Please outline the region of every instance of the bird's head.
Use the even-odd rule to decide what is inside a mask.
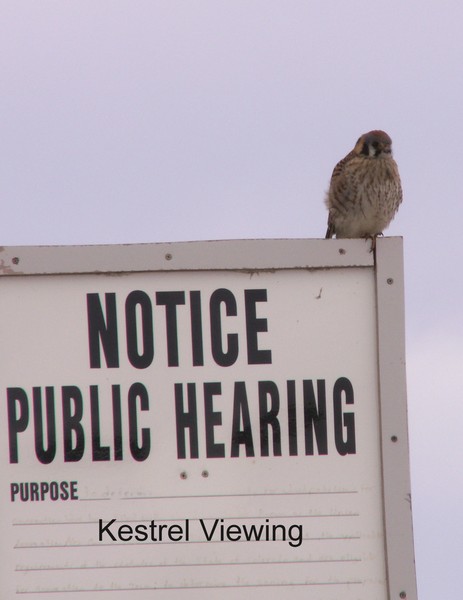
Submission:
[[[357,154],[375,158],[384,157],[392,157],[392,141],[388,134],[380,130],[374,130],[362,135],[358,140],[355,146],[354,150]]]

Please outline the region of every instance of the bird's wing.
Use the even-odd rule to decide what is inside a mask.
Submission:
[[[344,170],[345,165],[357,155],[353,149],[351,152],[347,154],[344,158],[337,163],[333,170],[331,178],[331,183],[335,180],[340,176],[341,176]]]
[[[330,190],[331,190],[340,185],[342,186],[342,179],[340,179],[344,174],[345,165],[358,155],[352,150],[341,160],[336,164],[333,170],[330,182]],[[334,223],[332,219],[331,212],[329,212],[328,219],[328,224],[325,239],[331,238],[336,234],[335,227]]]

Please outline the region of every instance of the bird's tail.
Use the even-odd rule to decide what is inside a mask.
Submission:
[[[325,238],[326,239],[332,238],[335,234],[335,229],[333,224],[329,221],[328,220],[328,225],[326,233]]]

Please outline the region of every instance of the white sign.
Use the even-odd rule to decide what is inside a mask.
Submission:
[[[385,487],[394,484],[383,479],[381,371],[378,352],[378,272],[367,246],[359,241],[303,242],[308,255],[293,259],[296,242],[260,242],[272,245],[247,266],[231,255],[222,268],[206,255],[233,249],[216,243],[193,243],[182,259],[186,244],[115,248],[112,260],[126,266],[99,268],[91,262],[67,272],[51,261],[22,273],[23,263],[39,260],[40,249],[10,249],[11,262],[3,261],[5,276],[0,278],[2,403],[1,426],[1,599],[49,597],[57,600],[85,598],[119,598],[122,591],[134,598],[207,598],[226,597],[385,600],[392,596],[387,545],[395,543],[385,529]],[[406,439],[396,432],[389,441],[407,470]],[[401,598],[414,598],[413,566],[399,584]],[[294,265],[272,269],[272,252],[285,255]],[[55,249],[55,262],[65,261],[67,254],[87,253],[88,249]],[[316,268],[320,248],[329,249],[332,264]],[[107,250],[95,248],[93,261],[107,258]],[[386,252],[388,240],[379,240],[377,253]],[[237,255],[246,242],[236,242]]]

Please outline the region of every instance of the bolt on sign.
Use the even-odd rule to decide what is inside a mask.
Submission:
[[[124,246],[3,248],[0,281],[1,335],[1,529],[0,598],[107,599],[186,599],[241,598],[337,600],[416,599],[408,465],[405,377],[402,242],[399,238],[378,239],[375,255],[363,240],[277,240],[185,243]]]

